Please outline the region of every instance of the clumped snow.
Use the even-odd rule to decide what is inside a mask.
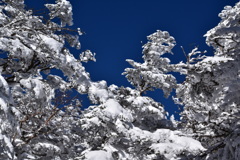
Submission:
[[[102,103],[106,101],[107,101],[108,97],[109,99],[109,94],[107,90],[107,86],[106,81],[101,81],[97,83],[92,83],[89,89],[89,96],[90,100],[94,103],[102,102]]]
[[[112,156],[108,153],[105,151],[100,150],[98,151],[91,151],[85,154],[85,160],[114,160]]]
[[[208,63],[215,64],[219,64],[219,62],[225,62],[233,60],[232,58],[226,57],[220,57],[214,56],[216,57],[208,57],[202,60],[202,63]]]
[[[128,113],[128,111],[123,108],[117,101],[113,99],[108,99],[110,100],[107,100],[105,104],[103,105],[107,108],[103,109],[104,114],[105,113],[107,117],[111,117],[111,119],[117,119],[115,118],[120,117],[126,119],[130,121],[132,121],[132,117],[130,113]]]
[[[57,53],[62,49],[63,45],[63,44],[51,37],[44,35],[40,35],[41,38],[43,42],[44,43],[48,45],[48,47]]]

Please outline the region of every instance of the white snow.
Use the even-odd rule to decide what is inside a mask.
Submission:
[[[134,99],[133,105],[134,105],[140,108],[141,107],[145,104],[149,103],[148,102],[148,100],[146,98],[142,97],[136,97],[138,98]]]
[[[120,114],[123,110],[123,109],[119,103],[115,100],[114,99],[110,99],[105,103],[106,109],[105,107],[104,111],[113,117],[115,117]]]
[[[24,86],[25,88],[30,89],[32,88],[31,81],[28,79],[21,79],[20,82],[20,84]]]
[[[214,63],[225,62],[232,60],[234,59],[230,58],[224,57],[219,57],[216,56],[212,57],[208,57],[202,60],[203,64],[205,62],[210,62],[214,64]]]
[[[99,81],[101,82],[92,83],[91,87],[89,89],[89,97],[93,102],[98,103],[95,101],[99,100],[101,102],[106,102],[106,100],[107,100],[109,96],[108,94],[106,81]]]
[[[0,109],[4,109],[3,110],[6,114],[8,110],[7,102],[5,102],[9,99],[6,100],[7,97],[8,99],[9,93],[9,88],[7,83],[4,78],[0,75],[0,90],[1,88],[0,94],[1,98],[0,96]]]
[[[201,144],[200,142],[195,140],[190,137],[182,136],[180,131],[172,131],[168,129],[159,129],[154,132],[153,133],[145,130],[141,130],[141,129],[137,127],[134,127],[128,131],[129,135],[133,141],[141,139],[149,140],[154,143],[149,147],[152,149],[157,153],[163,154],[166,158],[170,159],[174,159],[176,155],[180,154],[185,151],[189,151],[194,154],[194,153],[198,153],[201,150],[205,150],[205,149]],[[121,128],[119,124],[118,122],[118,126]]]
[[[127,120],[132,121],[133,118],[132,117],[130,113],[126,110],[114,99],[111,99],[107,100],[105,104],[104,103],[105,109],[103,111],[107,116],[112,118],[113,119],[114,119],[119,116],[125,119],[129,119]]]
[[[108,153],[105,151],[100,150],[98,151],[92,151],[88,152],[85,154],[86,160],[114,160],[112,156]]]
[[[91,122],[97,125],[101,124],[100,123],[99,118],[97,117],[93,117],[89,119],[89,122]]]
[[[52,51],[59,52],[60,50],[63,46],[63,44],[52,38],[44,35],[39,35],[44,43],[48,45],[49,47],[50,48],[54,50]]]
[[[0,99],[0,108],[3,109],[3,110],[6,114],[8,110],[8,107],[5,101],[1,98]]]
[[[9,95],[9,89],[8,84],[4,78],[0,75],[0,84],[1,92],[5,94],[5,95]]]
[[[179,154],[184,151],[189,151],[193,153],[193,154],[198,152],[201,150],[205,150],[205,149],[201,144],[200,142],[195,140],[192,138],[184,136],[181,136],[181,132],[179,131],[172,131],[168,129],[158,129],[157,131],[153,133],[154,136],[152,137],[158,138],[162,140],[165,139],[165,141],[159,143],[153,144],[152,144],[150,148],[154,149],[155,151],[165,155],[168,159],[175,158],[173,157],[177,154]]]
[[[44,91],[44,86],[41,81],[36,79],[32,79],[32,82],[34,82],[34,86],[35,84],[33,91],[34,89],[35,94],[37,98],[43,98],[46,93]]]

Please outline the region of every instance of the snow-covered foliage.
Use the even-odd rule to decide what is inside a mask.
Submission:
[[[167,32],[158,31],[148,37],[149,41],[143,48],[145,63],[141,64],[128,60],[135,68],[133,69],[127,68],[125,74],[128,79],[137,89],[119,87],[112,85],[108,87],[105,81],[91,83],[89,90],[89,98],[93,103],[98,105],[91,106],[82,113],[80,123],[82,129],[83,147],[85,149],[79,159],[92,159],[96,160],[100,158],[105,159],[130,159],[134,160],[149,159],[170,159],[189,158],[195,156],[199,153],[204,150],[201,144],[184,133],[180,131],[176,131],[175,125],[171,121],[166,119],[166,114],[162,105],[149,97],[142,96],[142,93],[153,88],[159,88],[163,90],[167,96],[176,84],[175,78],[171,75],[166,75],[174,68],[169,63],[170,59],[159,57],[165,53],[170,53],[175,41]]]
[[[79,159],[96,160],[102,157],[103,160],[107,159],[111,160],[118,159],[124,160],[125,159],[139,160],[144,159],[168,159],[189,158],[196,155],[205,149],[201,146],[201,143],[187,136],[183,132],[175,130],[174,126],[171,121],[165,118],[165,112],[162,105],[149,97],[141,96],[139,91],[129,88],[119,87],[112,85],[107,88],[102,81],[101,93],[98,90],[90,89],[96,100],[100,100],[100,105],[91,106],[83,112],[80,122],[83,135],[81,135],[84,141],[83,145],[85,149]],[[98,99],[101,97],[106,97],[103,99]]]
[[[1,75],[1,127],[1,155],[0,159],[8,159],[7,156],[11,156],[20,159],[38,159],[44,157],[44,159],[68,159],[69,155],[74,156],[72,148],[77,147],[68,139],[72,139],[74,123],[72,123],[79,115],[81,104],[78,99],[71,96],[65,97],[73,90],[78,93],[87,93],[90,82],[89,74],[85,70],[80,61],[76,59],[65,46],[66,41],[72,46],[77,48],[81,45],[78,41],[78,36],[72,36],[71,30],[63,27],[65,23],[71,25],[72,9],[69,1],[57,1],[55,5],[47,4],[50,13],[50,18],[46,21],[47,17],[35,16],[31,10],[24,10],[24,1],[15,0],[1,1],[0,12],[0,43],[1,57],[0,61]],[[53,69],[61,71],[67,78],[54,75]],[[61,18],[61,24],[51,21],[55,17]]]
[[[172,53],[172,49],[175,45],[175,41],[168,32],[159,30],[148,37],[148,41],[143,47],[143,63],[138,63],[131,60],[127,60],[133,68],[127,68],[124,73],[127,79],[136,88],[120,87],[114,85],[108,86],[106,81],[92,82],[81,62],[96,61],[95,54],[88,50],[84,51],[79,55],[79,59],[74,58],[67,46],[80,48],[78,36],[83,34],[79,29],[75,30],[65,27],[72,25],[72,7],[69,0],[56,0],[55,4],[44,4],[48,11],[47,15],[39,16],[35,15],[34,11],[25,9],[24,0],[2,0],[0,4],[0,96],[0,159],[8,160],[12,159],[27,160],[31,159],[68,160],[140,160],[144,159],[148,160],[161,159],[171,160],[180,159],[240,159],[239,115],[240,97],[240,71],[239,40],[240,2],[234,7],[227,6],[219,15],[222,19],[218,26],[207,32],[207,44],[215,48],[214,56],[200,56],[201,52],[196,48],[189,53],[186,63],[171,64],[165,53]],[[149,97],[143,95],[147,90],[161,89],[167,98],[174,88],[176,92],[175,102],[184,105],[181,122],[175,121],[173,117],[167,120],[165,110],[163,105]],[[79,94],[87,94],[92,105],[82,112]],[[179,72],[185,75],[186,79],[182,84],[178,84],[171,72]],[[63,76],[56,75],[57,71],[61,72]],[[73,31],[79,34],[74,36]]]
[[[44,5],[50,10],[49,16],[50,14],[50,19],[59,18],[61,21],[61,26],[63,27],[67,25],[65,24],[71,25],[69,26],[73,25],[72,18],[72,7],[71,3],[67,0],[56,0],[56,4],[48,4]]]
[[[94,61],[95,62],[96,61],[95,56],[96,54],[91,52],[90,50],[85,50],[87,51],[82,52],[79,57],[82,62]]]
[[[12,142],[16,137],[18,133],[19,135],[19,127],[17,121],[16,123],[16,118],[17,118],[19,114],[15,107],[13,106],[13,102],[11,97],[9,87],[7,83],[1,75],[0,78],[0,158],[3,159],[16,159],[16,157],[14,149]]]
[[[185,108],[182,114],[183,117],[182,122],[185,129],[191,131],[196,138],[207,148],[207,151],[201,155],[201,158],[205,159],[239,159],[240,157],[239,125],[240,97],[240,67],[239,62],[240,58],[239,54],[240,48],[239,43],[240,29],[240,3],[237,3],[235,7],[226,6],[223,11],[218,15],[223,19],[216,27],[207,32],[206,37],[207,44],[215,48],[214,56],[207,57],[200,61],[195,63],[179,64],[178,67],[183,69],[181,71],[187,75],[186,80],[183,84],[179,85],[177,91],[178,98],[177,101],[185,106]]]
[[[144,63],[138,63],[128,59],[127,62],[135,68],[127,68],[123,74],[125,74],[129,82],[138,89],[141,93],[148,90],[152,90],[156,88],[162,89],[166,97],[169,96],[169,95],[172,90],[176,85],[176,81],[175,77],[170,74],[166,74],[170,72],[171,72],[173,68],[170,64],[170,62],[169,58],[165,57],[160,57],[166,53],[172,53],[171,49],[175,46],[175,41],[173,37],[169,35],[169,33],[165,31],[162,31],[158,30],[157,32],[147,37],[149,41],[144,45],[143,46],[143,54]]]

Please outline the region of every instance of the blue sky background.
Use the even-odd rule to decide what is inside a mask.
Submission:
[[[88,49],[96,53],[97,62],[90,62],[85,65],[87,70],[91,75],[92,81],[106,80],[108,85],[113,84],[120,86],[131,86],[127,81],[125,77],[121,75],[125,68],[130,67],[124,59],[132,59],[138,62],[142,62],[142,44],[146,43],[146,37],[158,30],[164,30],[169,32],[175,39],[177,44],[173,50],[174,54],[173,56],[169,56],[172,62],[175,63],[186,60],[180,46],[183,46],[186,52],[190,52],[195,46],[199,46],[199,50],[207,50],[210,55],[212,51],[205,43],[205,39],[203,36],[207,31],[217,25],[219,21],[218,14],[223,8],[226,5],[234,5],[238,0],[164,0],[70,0],[73,6],[74,20],[74,28],[78,27],[87,34],[80,37],[80,40],[82,47],[81,51],[74,51],[73,54],[77,55],[82,51]],[[172,114],[177,110],[177,106],[172,102],[170,98],[166,100],[162,95],[160,91],[155,91],[147,94],[159,102],[163,103],[168,111]],[[39,7],[39,1],[27,0],[28,3],[33,7]],[[183,78],[179,76],[179,81],[183,81]],[[88,105],[85,101],[83,105]]]

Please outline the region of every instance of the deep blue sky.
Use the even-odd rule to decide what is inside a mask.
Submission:
[[[216,26],[219,21],[218,14],[223,8],[226,5],[234,5],[238,0],[163,0],[79,0],[70,0],[73,6],[74,20],[74,28],[80,27],[86,34],[80,37],[82,48],[81,50],[89,49],[96,53],[97,62],[91,62],[85,65],[88,72],[90,72],[92,80],[96,81],[101,80],[106,80],[110,86],[110,84],[115,84],[119,86],[130,86],[125,77],[121,75],[125,68],[129,66],[125,59],[132,59],[141,63],[142,52],[141,41],[145,44],[147,36],[153,33],[157,30],[167,30],[176,40],[177,44],[174,50],[174,56],[169,56],[174,64],[182,60],[185,61],[184,55],[180,47],[182,45],[187,53],[197,45],[201,51],[206,50],[210,53],[213,51],[205,45],[205,39],[203,36],[208,30]],[[159,92],[156,92],[148,94],[156,100],[166,105],[166,109],[172,114],[177,107],[171,101],[165,100]],[[34,6],[38,1],[28,0],[30,4]],[[76,54],[80,54],[80,50],[73,53]]]

